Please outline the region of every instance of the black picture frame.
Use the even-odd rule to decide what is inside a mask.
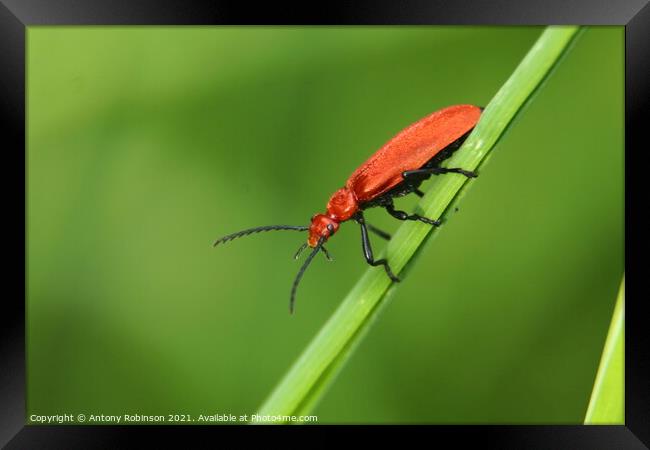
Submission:
[[[619,449],[646,448],[650,443],[650,348],[642,305],[644,297],[637,295],[641,266],[634,264],[642,250],[629,244],[634,235],[632,228],[640,226],[639,217],[633,219],[632,211],[643,207],[643,190],[633,188],[629,180],[638,179],[628,172],[643,167],[632,162],[648,150],[642,135],[643,113],[649,111],[650,87],[650,7],[647,0],[526,0],[459,0],[381,1],[329,2],[316,5],[312,3],[258,3],[200,0],[192,1],[18,0],[0,0],[0,105],[2,116],[3,156],[10,157],[3,170],[5,224],[11,228],[3,234],[18,258],[3,258],[10,269],[25,269],[25,241],[21,245],[15,236],[25,235],[25,197],[15,193],[17,185],[25,186],[25,95],[25,28],[34,25],[126,25],[323,24],[401,24],[512,25],[567,24],[625,26],[625,30],[626,242],[626,283],[625,426],[560,426],[556,425],[522,426],[448,426],[408,427],[409,434],[431,433],[434,439],[451,439],[458,445],[473,443],[483,447],[541,449]],[[6,289],[2,309],[2,369],[0,373],[0,444],[12,448],[123,448],[129,446],[136,434],[146,433],[148,439],[168,441],[171,435],[185,441],[225,430],[267,430],[278,427],[66,426],[25,426],[25,287],[11,271],[5,271],[8,286],[17,286],[15,291]],[[370,432],[382,434],[388,428],[372,426]],[[311,431],[312,426],[300,427]]]

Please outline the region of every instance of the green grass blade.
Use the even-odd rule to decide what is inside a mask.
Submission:
[[[607,338],[605,344],[585,419],[585,424],[624,424],[624,310],[625,292],[623,279],[619,291]]]
[[[294,416],[306,414],[313,409],[344,363],[354,350],[381,308],[387,303],[391,286],[391,282],[381,268],[369,268],[260,408],[257,414],[261,416],[276,416],[270,420],[274,423],[290,422],[292,420],[278,420],[277,416]],[[578,31],[578,27],[565,26],[561,27],[547,27],[513,73],[487,106],[479,123],[463,145],[448,162],[448,167],[461,167],[471,170],[478,168],[516,115],[556,64]],[[407,222],[401,225],[387,246],[386,253],[392,269],[403,277],[425,242],[438,232],[427,224]],[[451,174],[433,179],[429,190],[421,200],[416,211],[426,217],[439,218],[462,196],[465,187],[471,183],[463,175]]]

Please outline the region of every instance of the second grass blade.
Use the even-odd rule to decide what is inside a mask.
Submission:
[[[624,424],[624,340],[625,336],[624,323],[625,283],[623,279],[620,286],[614,311],[605,344],[585,419],[585,424]]]

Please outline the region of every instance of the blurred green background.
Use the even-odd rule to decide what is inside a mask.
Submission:
[[[292,231],[257,235],[212,249],[214,238],[252,226],[283,223],[306,224],[354,169],[404,126],[441,107],[462,103],[486,105],[541,33],[542,27],[28,27],[27,242],[28,414],[252,414],[258,407],[367,267],[362,256],[357,224],[345,224],[328,246],[336,261],[317,258],[301,283],[295,316],[288,315],[288,292],[299,265],[291,256],[307,236]],[[582,423],[623,273],[623,27],[594,27],[582,34],[505,134],[451,218],[425,250],[373,328],[315,411],[321,423]],[[380,209],[369,210],[367,220],[391,232],[400,224]],[[408,210],[417,199],[400,199],[398,205]],[[385,244],[375,237],[376,251]]]

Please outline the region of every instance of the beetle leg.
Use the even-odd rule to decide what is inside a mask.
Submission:
[[[365,258],[368,264],[372,266],[376,266],[383,265],[388,276],[391,280],[395,282],[399,282],[401,280],[395,276],[390,268],[386,259],[374,260],[373,252],[372,251],[367,229],[364,217],[363,217],[362,213],[358,213],[355,219],[360,225],[361,231],[362,247]]]
[[[421,190],[416,188],[413,192],[419,197],[421,198],[422,197],[425,195]]]
[[[417,214],[412,214],[410,215],[404,211],[396,210],[395,211],[393,203],[388,203],[385,207],[388,213],[392,216],[400,220],[410,220],[419,221],[435,226],[439,226],[442,222],[439,220],[435,220],[424,217]]]
[[[463,175],[469,178],[474,178],[478,176],[477,172],[465,170],[461,168],[453,168],[431,167],[433,168],[428,168],[412,170],[406,171],[402,173],[403,179],[408,179],[411,177],[420,175],[431,174],[436,175],[450,173],[458,173]]]
[[[391,239],[391,235],[379,229],[368,223],[366,223],[367,227],[368,230],[374,233],[382,238],[386,240],[390,240]]]

